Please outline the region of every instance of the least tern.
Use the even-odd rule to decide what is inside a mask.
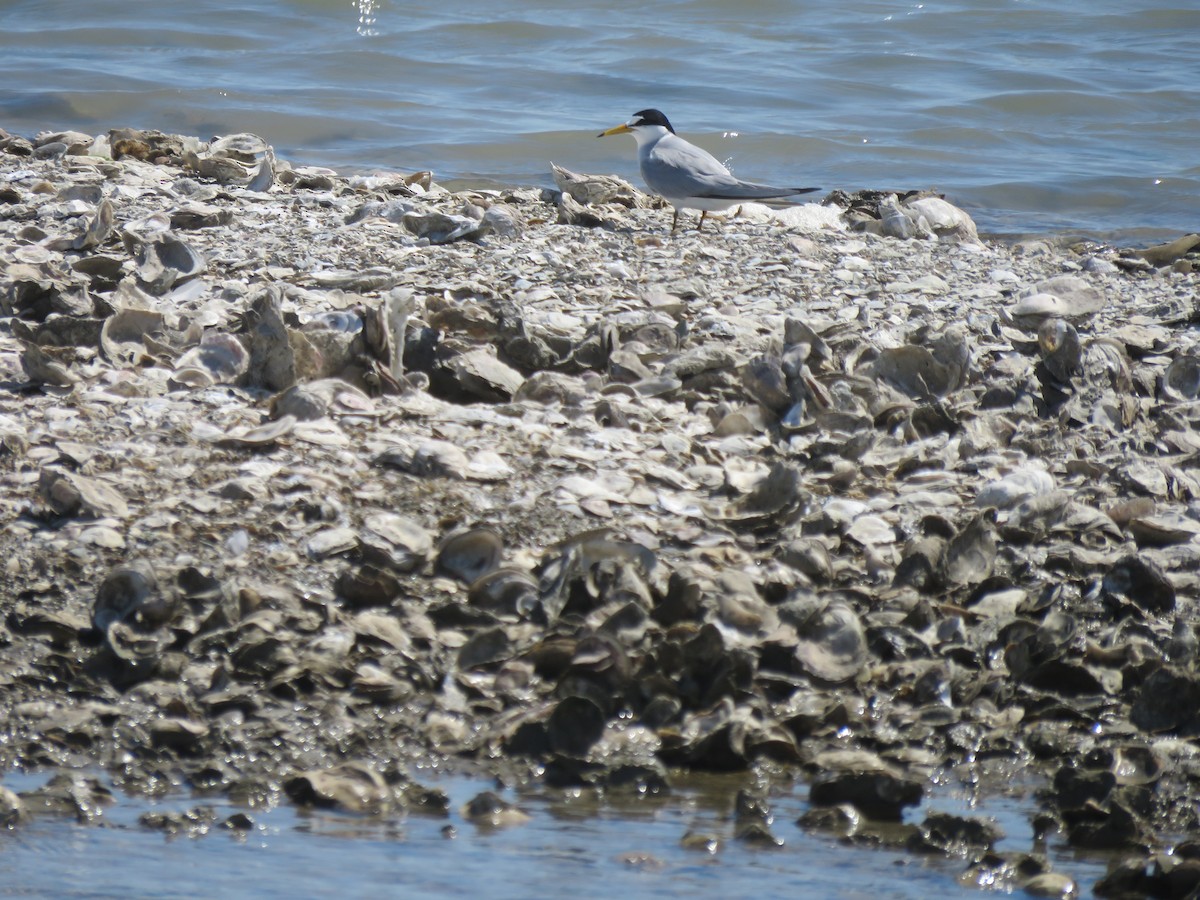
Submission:
[[[741,202],[786,202],[797,195],[820,190],[814,187],[798,188],[782,188],[739,180],[711,154],[679,137],[663,113],[654,108],[636,112],[631,120],[602,132],[598,137],[630,132],[637,141],[640,171],[643,179],[650,191],[663,197],[675,208],[671,232],[676,231],[680,210],[689,208],[702,211],[698,231],[702,228],[707,212],[724,210]]]

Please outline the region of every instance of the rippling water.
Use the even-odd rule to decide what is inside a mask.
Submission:
[[[154,4],[112,0],[8,0],[0,5],[0,127],[20,133],[69,127],[94,131],[127,125],[206,135],[245,130],[261,133],[290,159],[351,170],[432,168],[438,178],[549,185],[549,160],[583,171],[616,172],[637,179],[631,139],[593,136],[647,105],[662,108],[681,132],[726,159],[745,177],[837,187],[936,187],[967,207],[988,230],[1004,232],[1067,230],[1129,238],[1196,230],[1200,189],[1200,91],[1195,52],[1200,10],[1194,3],[1138,9],[1126,0],[973,0],[803,2],[799,0],[579,0],[459,0],[454,4],[389,0],[192,0]]]
[[[664,797],[630,795],[609,804],[564,791],[504,793],[531,816],[526,824],[500,829],[478,828],[464,821],[458,811],[473,795],[496,786],[480,778],[423,775],[421,780],[448,792],[451,815],[375,818],[318,811],[302,813],[287,805],[270,810],[245,810],[255,823],[248,833],[230,833],[218,827],[204,837],[167,837],[137,825],[142,812],[177,813],[202,805],[211,806],[219,822],[240,809],[221,799],[189,797],[178,792],[155,800],[122,797],[92,826],[41,816],[0,835],[0,897],[88,898],[253,896],[257,898],[456,897],[518,898],[539,897],[609,897],[838,898],[842,900],[924,900],[931,897],[973,900],[986,895],[956,882],[966,860],[912,855],[896,849],[869,850],[841,845],[831,838],[802,831],[792,822],[806,806],[796,794],[772,796],[773,833],[785,843],[777,849],[733,839],[729,804],[741,780],[727,776],[696,776]],[[985,808],[1008,835],[997,847],[1002,851],[1029,850],[1028,797],[998,799]],[[1077,860],[1051,847],[1054,866],[1088,886],[1104,873],[1101,862]],[[689,830],[717,837],[722,845],[715,855],[681,846],[680,838]],[[14,791],[40,787],[46,777],[7,773],[2,782]],[[951,799],[935,805],[938,810],[968,815],[981,813]]]

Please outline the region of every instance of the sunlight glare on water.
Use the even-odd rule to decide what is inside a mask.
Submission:
[[[375,15],[375,0],[357,0],[357,6],[359,15],[358,20],[357,33],[361,36],[368,37],[378,34],[374,27],[376,22]]]

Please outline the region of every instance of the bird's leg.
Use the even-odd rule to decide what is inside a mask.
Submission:
[[[676,208],[673,213],[673,218],[671,230],[671,234],[673,235],[677,229],[679,213]]]
[[[702,211],[698,226],[698,233],[702,231],[703,227],[707,214],[707,210],[702,210]]]

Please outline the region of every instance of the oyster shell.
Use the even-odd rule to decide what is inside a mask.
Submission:
[[[869,656],[864,629],[855,611],[848,604],[834,602],[807,610],[796,622],[797,640],[794,659],[801,670],[820,681],[833,684],[845,682],[855,677],[865,665]]]
[[[445,536],[439,543],[435,559],[436,566],[441,571],[452,576],[469,585],[499,566],[503,553],[503,541],[495,531],[487,528],[465,528]]]
[[[138,366],[151,357],[142,339],[147,335],[162,331],[165,327],[166,317],[159,311],[133,308],[120,308],[106,319],[102,328],[100,344],[107,358],[115,364],[126,367]]]
[[[393,807],[393,796],[382,776],[372,767],[366,763],[349,762],[326,769],[308,770],[295,775],[284,783],[284,790],[293,802],[302,806],[332,807],[350,812],[378,815],[388,812]]]

